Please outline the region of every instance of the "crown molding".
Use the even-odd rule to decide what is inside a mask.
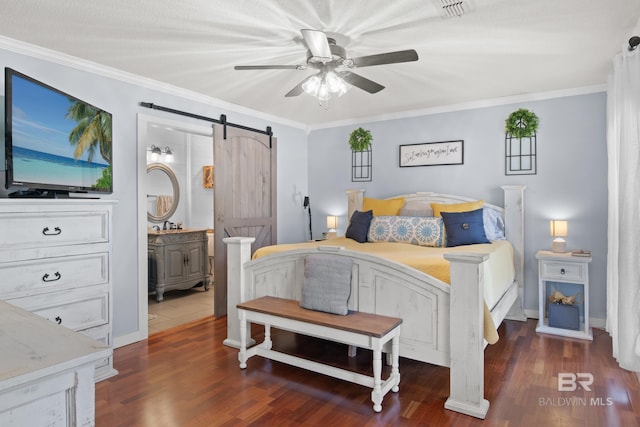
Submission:
[[[464,103],[433,107],[422,109],[399,112],[359,118],[329,122],[314,125],[310,125],[306,128],[307,133],[316,130],[346,126],[351,126],[360,124],[408,118],[475,109],[529,102],[583,95],[602,92],[606,92],[607,88],[606,84],[595,85],[529,94],[524,94],[497,98],[473,101]]]
[[[56,51],[0,35],[0,48],[5,50],[62,65],[67,67],[120,81],[186,99],[224,110],[231,110],[239,114],[243,114],[270,122],[274,122],[296,128],[306,130],[307,124],[265,113],[185,89],[100,64]]]

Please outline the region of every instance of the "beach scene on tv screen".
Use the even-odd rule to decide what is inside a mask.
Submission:
[[[46,184],[55,186],[78,187],[100,191],[111,191],[111,140],[111,115],[92,106],[18,76],[12,76],[12,141],[13,179],[17,182]]]

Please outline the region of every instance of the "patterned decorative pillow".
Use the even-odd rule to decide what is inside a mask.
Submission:
[[[445,244],[445,239],[444,224],[442,218],[428,217],[386,216],[378,216],[373,218],[369,230],[368,237],[368,241],[375,242],[400,242],[423,246],[438,247],[443,247]]]

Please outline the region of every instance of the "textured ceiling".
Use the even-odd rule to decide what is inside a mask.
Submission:
[[[640,0],[465,0],[468,11],[463,17],[445,18],[440,11],[441,0],[215,0],[111,0],[107,1],[49,0],[0,0],[0,35],[50,49],[263,112],[312,126],[324,123],[375,116],[396,115],[405,112],[509,96],[577,88],[605,83],[614,56],[638,27],[640,14]],[[285,99],[284,94],[315,70],[234,71],[233,65],[276,64],[304,64],[306,51],[300,35],[301,28],[318,29],[330,33],[351,57],[415,48],[420,61],[362,68],[353,71],[385,86],[383,91],[372,95],[355,87],[324,109],[307,94]]]

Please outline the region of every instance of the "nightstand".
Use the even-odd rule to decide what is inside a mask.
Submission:
[[[549,251],[539,251],[535,254],[539,264],[539,319],[536,331],[542,333],[558,335],[589,340],[593,339],[591,327],[589,325],[589,265],[592,259],[591,257],[573,256],[569,253],[556,253]],[[573,310],[578,310],[577,330],[569,329],[569,327],[550,326],[549,312],[550,306],[549,296],[557,289],[566,296],[582,294],[582,298],[578,297],[577,307],[568,306],[550,307],[554,310],[554,320],[559,324],[565,323],[556,319],[570,318],[574,316]]]

